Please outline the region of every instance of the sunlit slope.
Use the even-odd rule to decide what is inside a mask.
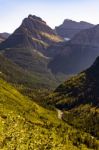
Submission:
[[[38,150],[38,149],[42,150],[46,149],[53,150],[60,150],[58,149],[64,150],[69,149],[73,150],[86,149],[84,150],[90,149],[89,141],[88,141],[87,137],[90,137],[90,135],[75,129],[65,124],[60,120],[57,117],[56,111],[52,111],[45,109],[31,101],[27,98],[23,96],[14,88],[6,82],[1,79],[0,80],[0,149],[3,150],[15,150],[13,149],[20,150],[18,149],[25,150],[35,150],[33,149]],[[97,141],[93,138],[91,138],[93,139],[96,145]]]

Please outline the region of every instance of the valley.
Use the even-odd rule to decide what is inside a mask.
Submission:
[[[99,25],[94,25],[83,21],[77,22],[70,20],[65,20],[63,24],[53,29],[47,25],[47,23],[41,18],[34,15],[28,15],[22,22],[20,26],[11,34],[4,33],[2,37],[0,33],[0,150],[70,150],[99,150]],[[64,35],[58,32],[58,28],[66,29]],[[67,42],[63,37],[68,35],[69,40]],[[68,31],[68,26],[72,28]],[[76,32],[74,33],[74,28]]]

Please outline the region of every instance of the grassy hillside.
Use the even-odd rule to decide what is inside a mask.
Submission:
[[[18,149],[25,150],[39,150],[59,150],[59,149],[63,150],[67,149],[76,150],[82,149],[83,150],[87,150],[91,148],[94,149],[94,148],[98,149],[98,142],[95,138],[90,136],[90,134],[85,133],[79,130],[77,130],[66,124],[57,118],[57,116],[56,111],[54,111],[48,110],[38,105],[30,100],[26,97],[22,96],[18,91],[6,82],[1,79],[0,80],[0,149],[3,150],[15,150],[13,149],[20,150]],[[95,143],[90,145],[90,141],[91,142]]]
[[[42,89],[43,86],[43,89],[51,89],[56,86],[58,82],[53,75],[47,73],[43,74],[45,73],[40,73],[35,71],[34,73],[21,68],[10,60],[5,57],[1,54],[0,55],[0,77],[12,84],[17,88],[23,93],[27,93],[28,90],[28,95],[30,90],[30,94],[32,90],[37,89]]]

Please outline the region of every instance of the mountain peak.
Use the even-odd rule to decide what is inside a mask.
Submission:
[[[8,39],[0,45],[0,49],[13,48],[23,48],[27,49],[27,48],[31,49],[30,48],[34,50],[34,49],[41,52],[45,54],[46,53],[45,49],[47,49],[49,45],[54,44],[63,40],[58,36],[57,35],[46,23],[46,22],[41,19],[41,18],[34,15],[30,15],[22,21],[22,23]]]
[[[88,45],[97,47],[98,46],[99,48],[99,25],[95,25],[97,26],[94,26],[88,29],[88,28],[84,30],[83,30],[77,34],[71,39],[71,43],[74,44]]]
[[[41,21],[43,20],[39,17],[38,16],[29,14],[28,17],[29,19],[33,19]]]
[[[65,19],[63,22],[63,23],[68,22],[76,22],[71,19]]]
[[[70,19],[66,19],[64,20],[62,25],[67,26],[69,23],[69,25],[74,24],[78,23],[77,22]]]
[[[90,23],[83,21],[78,22],[70,19],[65,19],[61,25],[56,27],[55,28],[56,33],[59,35],[64,38],[69,38],[69,39],[73,38],[76,34],[85,29],[88,29],[94,27],[94,25]]]
[[[63,22],[62,26],[68,27],[71,26],[73,28],[82,28],[80,29],[85,28],[86,29],[87,28],[95,26],[94,25],[85,21],[82,21],[78,22],[80,21],[76,21],[69,19],[65,19]]]
[[[29,14],[28,17],[23,20],[23,23],[28,21],[29,22],[30,21],[35,22],[33,21],[37,22],[35,21],[40,22],[45,24],[47,23],[43,20],[41,19],[43,18],[37,17],[39,16]]]

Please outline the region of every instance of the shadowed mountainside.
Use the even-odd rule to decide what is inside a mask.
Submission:
[[[66,81],[62,84],[56,88],[56,89],[48,98],[48,104],[54,105],[59,109],[60,109],[64,112],[63,115],[63,120],[67,122],[75,127],[80,129],[81,128],[85,131],[90,133],[95,136],[99,139],[99,125],[98,127],[99,121],[99,57],[98,57],[92,66],[88,69],[82,72]]]
[[[74,74],[79,72],[89,67],[93,63],[97,56],[99,56],[99,25],[98,25],[94,27],[93,28],[84,30],[79,33],[73,38],[68,42],[63,42],[65,43],[55,46],[48,48],[52,50],[49,50],[50,54],[51,56],[53,52],[55,54],[54,56],[48,65],[48,66],[54,73],[61,72],[68,74]]]
[[[95,26],[94,25],[90,23],[82,21],[78,22],[68,19],[65,19],[62,25],[61,25],[57,27],[55,27],[55,30],[57,34],[66,39],[70,39],[74,37],[76,34],[85,29],[91,28]]]

